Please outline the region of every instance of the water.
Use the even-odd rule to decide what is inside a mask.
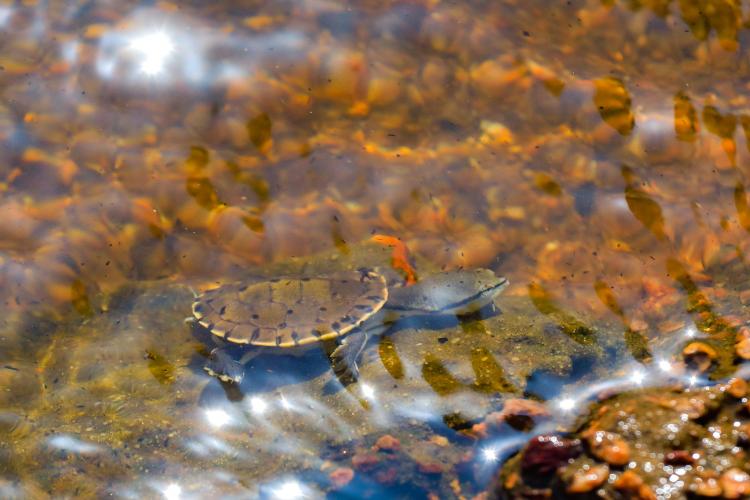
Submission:
[[[591,0],[566,2],[268,2],[251,5],[150,2],[28,2],[0,6],[0,279],[4,297],[0,337],[0,491],[4,497],[296,497],[340,496],[469,497],[484,490],[500,463],[531,435],[570,421],[602,392],[658,384],[680,377],[681,349],[697,338],[718,350],[711,370],[690,383],[709,383],[735,373],[735,330],[746,322],[749,207],[746,186],[750,161],[746,5],[715,1],[637,2]],[[322,273],[363,266],[402,267],[424,277],[442,269],[488,267],[512,283],[492,309],[472,318],[429,318],[400,325],[365,350],[361,381],[344,388],[333,378],[323,354],[260,357],[248,367],[241,387],[224,387],[201,370],[212,344],[207,333],[184,324],[195,291],[226,282],[285,274]],[[540,427],[476,429],[512,399],[545,401],[555,418]],[[398,447],[375,444],[387,434],[398,439]],[[389,247],[395,237],[406,247]]]

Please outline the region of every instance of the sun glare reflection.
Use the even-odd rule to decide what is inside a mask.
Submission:
[[[300,483],[295,480],[287,480],[276,488],[272,490],[272,496],[277,499],[284,500],[290,500],[302,498],[306,496]]]
[[[230,422],[231,418],[228,413],[221,409],[206,409],[205,414],[206,418],[211,426],[218,428],[222,427]]]
[[[140,71],[149,76],[156,76],[163,72],[166,63],[171,55],[176,50],[170,37],[162,31],[158,31],[150,34],[138,36],[131,41],[130,45],[130,49],[138,54],[140,58]]]
[[[170,483],[162,492],[165,499],[170,500],[177,500],[181,497],[182,491],[181,487],[176,483]]]
[[[371,386],[365,383],[364,382],[361,386],[361,390],[362,394],[365,398],[370,399],[370,400],[375,399],[375,389]]]
[[[659,369],[663,372],[667,373],[672,371],[673,368],[671,363],[668,361],[663,359],[658,361],[657,365]]]
[[[281,407],[288,411],[292,409],[292,405],[286,398],[282,393],[279,398],[280,399]]]
[[[492,447],[486,447],[481,452],[483,460],[486,462],[496,462],[498,459],[498,453],[496,449]]]
[[[640,370],[636,370],[630,375],[630,380],[634,383],[638,385],[641,385],[645,379],[646,376],[644,372]]]
[[[561,400],[560,400],[558,404],[558,407],[562,410],[567,412],[571,410],[575,407],[575,400],[571,398],[565,398]]]
[[[257,415],[261,415],[265,413],[268,408],[268,404],[264,400],[259,397],[252,397],[250,400],[250,408],[251,412]]]
[[[697,335],[697,331],[695,327],[691,325],[685,328],[685,334],[684,332],[685,337],[689,338],[693,338]]]

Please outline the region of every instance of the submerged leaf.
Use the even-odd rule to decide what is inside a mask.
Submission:
[[[381,336],[379,343],[378,349],[381,361],[387,372],[396,380],[402,379],[404,375],[404,370],[403,365],[396,350],[395,345],[389,337],[385,336]]]
[[[270,142],[272,138],[272,121],[267,113],[263,112],[247,121],[247,128],[250,139],[254,146],[261,152],[266,152],[270,146]]]
[[[732,138],[737,124],[737,117],[731,113],[721,114],[717,108],[713,106],[708,105],[703,108],[703,120],[708,131],[722,138]]]
[[[426,357],[422,366],[422,377],[438,395],[443,396],[453,393],[459,390],[462,386],[461,382],[454,378],[439,359],[429,353]]]
[[[204,208],[210,210],[219,205],[219,200],[215,189],[211,181],[206,177],[189,177],[186,182],[186,189],[189,195],[194,198],[199,205]]]
[[[166,358],[155,350],[150,349],[146,351],[146,357],[148,361],[148,368],[151,373],[158,382],[164,385],[168,385],[174,382],[175,377],[174,373],[175,369],[173,364],[169,362]]]
[[[623,166],[621,171],[623,176],[627,183],[624,194],[628,206],[633,216],[655,235],[660,240],[666,239],[665,222],[660,205],[647,193],[641,189],[635,181],[635,176],[632,170],[628,166]]]
[[[517,392],[515,385],[508,380],[503,369],[497,362],[491,352],[487,349],[482,347],[472,349],[471,354],[471,363],[475,376],[474,389],[479,392],[488,393],[510,393]]]
[[[596,106],[602,119],[622,135],[629,135],[635,126],[635,119],[631,107],[632,105],[630,96],[622,81],[614,77],[606,77],[595,80],[595,91],[593,99]]]
[[[735,207],[738,215],[738,220],[740,224],[746,231],[750,232],[750,208],[747,199],[746,192],[742,183],[738,182],[735,187],[734,194]]]
[[[696,110],[692,104],[689,96],[682,92],[678,92],[674,98],[674,122],[675,134],[679,140],[687,142],[695,142],[700,128]]]
[[[71,285],[71,302],[74,308],[79,314],[86,315],[90,315],[92,311],[86,286],[80,279],[75,279]]]

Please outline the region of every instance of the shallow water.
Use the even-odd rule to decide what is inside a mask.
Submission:
[[[681,379],[695,385],[725,378],[736,372],[735,334],[747,321],[750,129],[747,4],[718,1],[480,1],[262,2],[251,5],[154,2],[9,2],[0,6],[0,281],[3,292],[0,343],[0,496],[7,497],[301,497],[470,497],[483,491],[501,461],[542,428],[510,424],[484,433],[482,421],[515,400],[547,402],[551,428],[571,422],[598,394]],[[201,370],[212,344],[207,333],[186,324],[193,294],[221,283],[281,275],[314,275],[367,266],[414,271],[417,278],[443,269],[488,267],[512,283],[491,307],[470,318],[421,318],[400,324],[365,350],[360,381],[345,388],[333,377],[322,350],[303,356],[262,356],[250,365],[240,387],[224,387]],[[681,350],[697,339],[717,350],[709,371],[683,374]]]

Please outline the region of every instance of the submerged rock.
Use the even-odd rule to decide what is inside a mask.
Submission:
[[[577,430],[563,441],[560,437],[536,436],[519,453],[504,464],[490,493],[496,498],[528,498],[542,496],[555,498],[584,493],[605,498],[619,498],[623,495],[644,499],[697,495],[703,497],[744,498],[750,493],[750,462],[747,455],[749,446],[746,431],[750,423],[744,397],[746,380],[736,378],[728,383],[711,387],[661,387],[621,393],[595,404],[576,426]],[[555,447],[548,444],[552,438],[569,444]],[[584,448],[572,445],[580,440],[588,445]]]

